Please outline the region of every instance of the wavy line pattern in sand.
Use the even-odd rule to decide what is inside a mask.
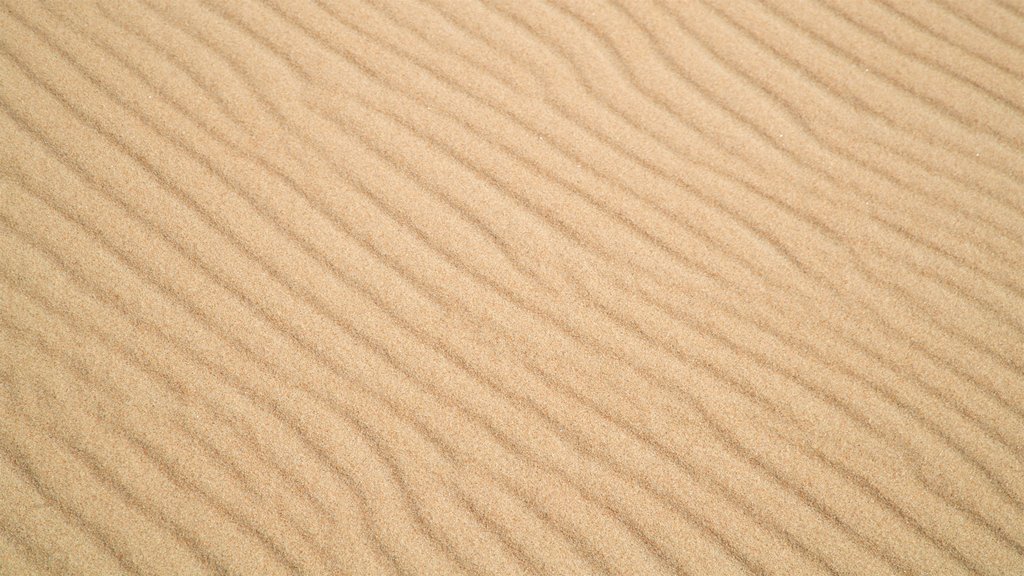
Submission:
[[[91,0],[6,0],[0,14],[0,572],[20,574],[1013,574],[1024,571],[1024,11],[1014,2],[547,0]]]

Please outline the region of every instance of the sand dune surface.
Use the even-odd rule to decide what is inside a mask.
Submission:
[[[0,574],[647,575],[1024,575],[1024,2],[1008,0],[0,0]]]

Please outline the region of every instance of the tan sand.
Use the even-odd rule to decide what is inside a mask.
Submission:
[[[1005,0],[2,0],[0,26],[0,574],[438,574],[774,574],[1024,574],[1024,1]]]

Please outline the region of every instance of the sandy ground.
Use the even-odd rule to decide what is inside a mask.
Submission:
[[[0,29],[0,574],[438,574],[774,574],[1024,574],[1024,4],[1019,0],[2,0]]]

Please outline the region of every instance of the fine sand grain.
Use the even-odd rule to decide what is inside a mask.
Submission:
[[[427,575],[1024,574],[1024,0],[0,0],[0,575],[236,574]]]

